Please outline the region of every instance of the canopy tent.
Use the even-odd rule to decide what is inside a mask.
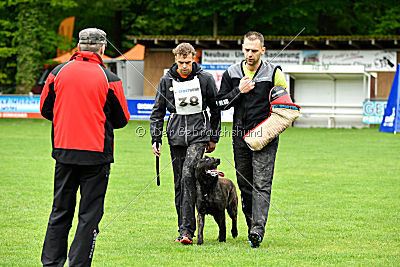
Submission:
[[[121,78],[126,96],[128,97],[143,96],[144,72],[144,65],[145,47],[144,45],[136,44],[135,46],[121,56],[114,58],[109,57],[104,54],[102,58],[107,67],[119,77]],[[40,93],[47,77],[47,76],[54,66],[58,64],[68,62],[72,56],[78,49],[76,46],[72,51],[50,60],[58,63],[55,64],[46,65],[36,89],[35,89],[34,93]]]
[[[136,44],[133,48],[121,55],[115,58],[104,60],[104,62],[108,68],[118,76],[122,81],[124,89],[125,95],[127,98],[131,98],[139,96],[143,96],[144,78],[144,65],[145,47],[144,45]]]
[[[136,44],[135,46],[121,56],[114,58],[117,60],[144,60],[145,51],[145,47],[144,45]]]
[[[138,44],[132,48],[128,51],[122,55],[113,59],[107,55],[103,55],[102,58],[104,60],[144,60],[145,48],[145,46]],[[70,59],[75,52],[78,51],[78,47],[74,47],[71,51],[50,60],[54,61],[58,63],[64,63],[70,60]]]
[[[64,63],[70,60],[72,56],[78,49],[77,47],[76,47],[71,50],[71,51],[66,53],[62,55],[52,59],[52,61],[54,61],[60,63]],[[103,55],[102,58],[103,60],[107,60],[112,59],[106,55]]]

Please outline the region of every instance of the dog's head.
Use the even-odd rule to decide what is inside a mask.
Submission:
[[[210,185],[214,183],[218,180],[218,176],[224,176],[224,173],[217,170],[217,168],[220,163],[220,159],[216,158],[210,157],[205,156],[204,158],[198,161],[195,171],[196,179],[198,180],[200,184],[205,185]]]

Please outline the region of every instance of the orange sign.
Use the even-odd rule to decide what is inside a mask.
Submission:
[[[64,36],[65,40],[71,41],[72,39],[73,32],[74,26],[75,17],[73,16],[65,19],[60,23],[59,28],[58,34],[62,36]],[[62,49],[57,48],[57,56],[60,56],[64,54],[69,51],[60,50]]]

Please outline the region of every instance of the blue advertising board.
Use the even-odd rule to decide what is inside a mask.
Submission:
[[[0,96],[0,112],[22,112],[35,113],[39,113],[40,111],[39,112],[40,97],[18,96]]]
[[[18,96],[0,96],[0,118],[42,118],[39,108],[40,106],[40,97]]]
[[[128,99],[127,102],[128,104],[128,108],[131,116],[130,117],[131,120],[149,120],[155,100],[153,99]],[[168,110],[165,119],[169,117],[169,113]]]
[[[205,70],[224,70],[228,69],[231,65],[218,65],[204,64],[200,64],[201,68]]]

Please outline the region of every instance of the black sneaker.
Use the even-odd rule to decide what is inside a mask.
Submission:
[[[192,236],[188,235],[183,235],[181,238],[180,243],[186,245],[192,245],[193,243],[193,241]]]
[[[250,243],[252,248],[258,248],[260,245],[262,241],[262,240],[261,236],[257,233],[251,233],[249,236]]]

